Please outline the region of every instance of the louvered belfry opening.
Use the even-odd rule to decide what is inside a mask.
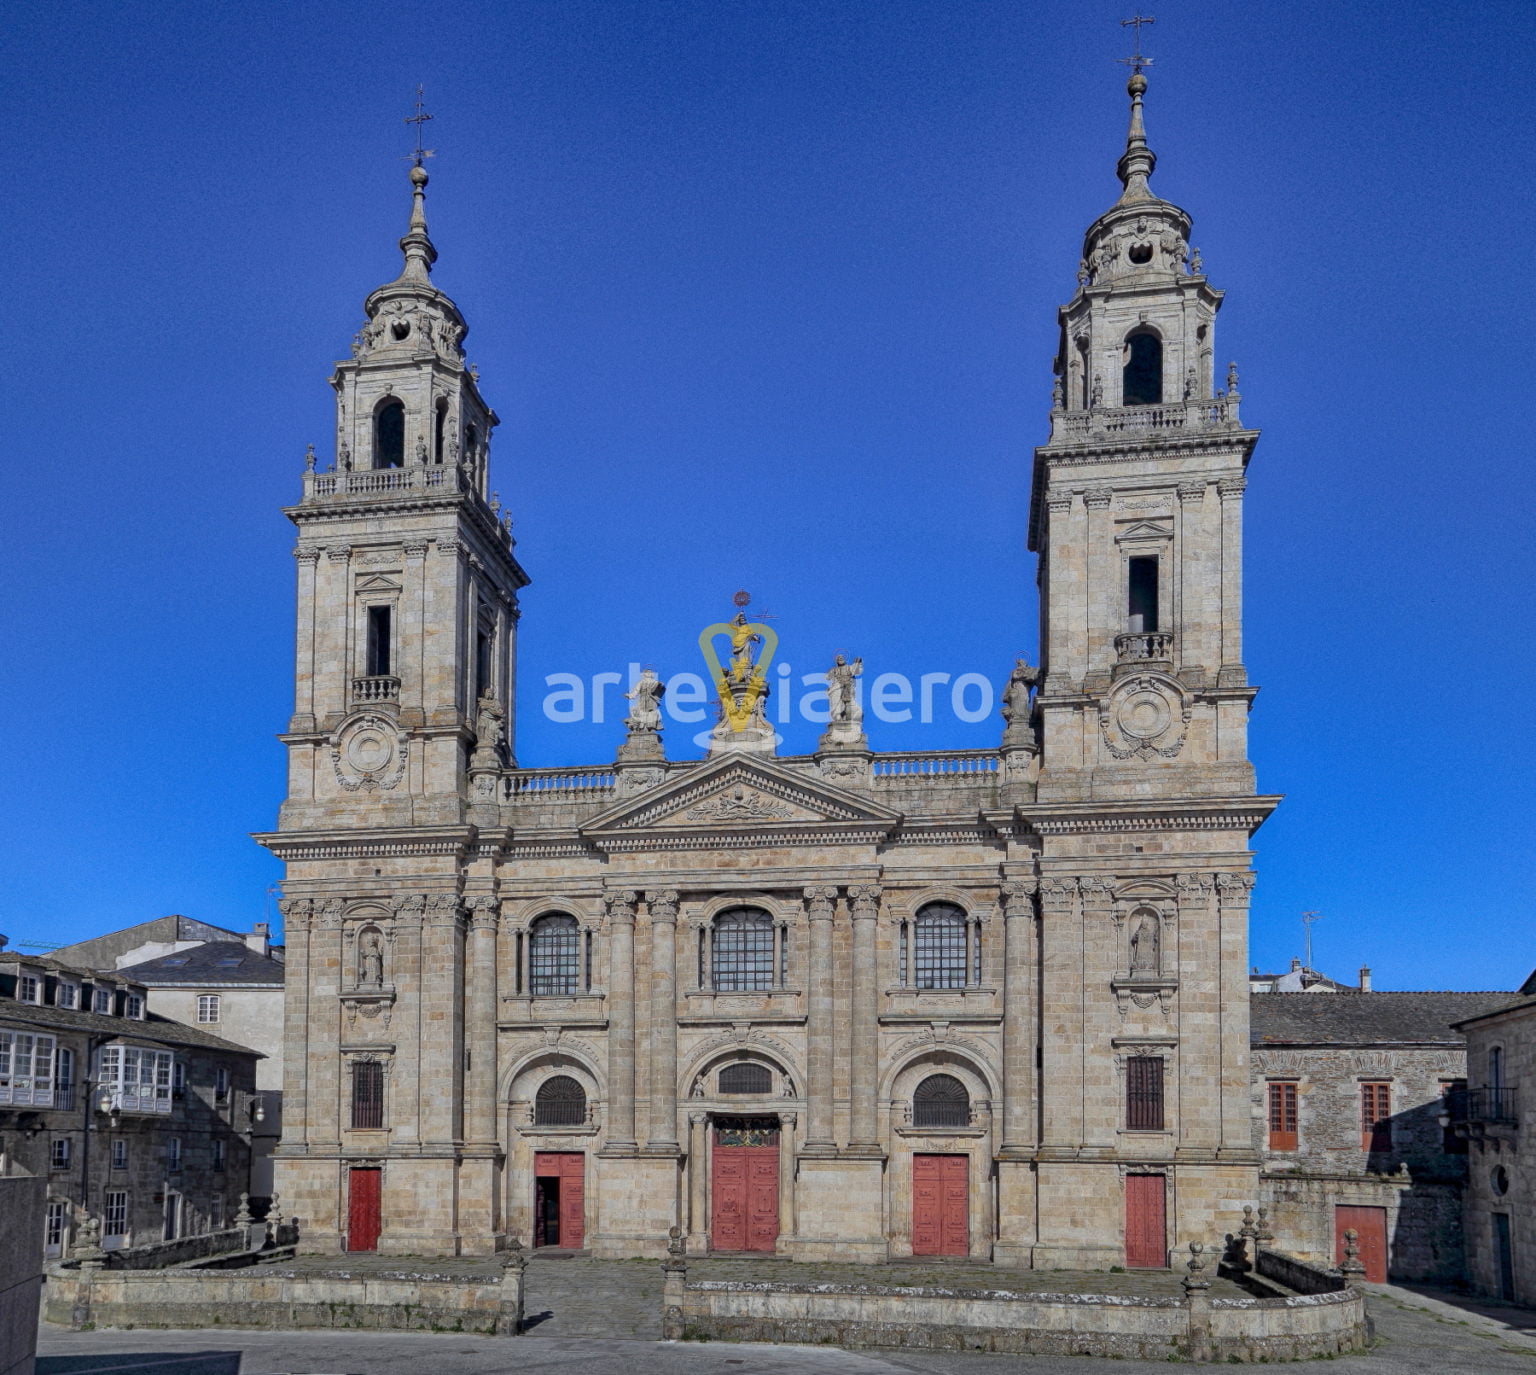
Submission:
[[[917,1086],[913,1101],[913,1125],[917,1127],[964,1127],[970,1125],[970,1101],[968,1092],[962,1082],[948,1074],[934,1074],[925,1079]]]
[[[582,1126],[586,1119],[586,1094],[579,1082],[567,1075],[556,1075],[540,1085],[535,1098],[534,1125],[539,1126]]]
[[[726,1066],[719,1072],[718,1087],[720,1095],[745,1095],[770,1093],[772,1088],[771,1071],[765,1066],[753,1063],[743,1063]]]

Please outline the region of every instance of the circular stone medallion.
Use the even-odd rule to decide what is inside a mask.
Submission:
[[[1119,705],[1116,712],[1116,723],[1126,736],[1142,740],[1149,740],[1163,734],[1171,724],[1172,714],[1168,703],[1162,695],[1150,690],[1144,689],[1127,696]]]

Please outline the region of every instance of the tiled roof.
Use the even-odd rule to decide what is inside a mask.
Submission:
[[[120,974],[149,986],[214,985],[263,985],[282,987],[284,980],[284,967],[282,963],[260,954],[238,941],[215,941],[162,956],[118,970]]]
[[[0,999],[0,1025],[20,1025],[35,1029],[53,1029],[101,1034],[129,1040],[146,1040],[169,1045],[193,1046],[265,1059],[261,1053],[198,1028],[150,1013],[142,1020]]]
[[[1336,1045],[1371,1046],[1401,1044],[1461,1045],[1465,1039],[1452,1025],[1510,1003],[1515,994],[1497,991],[1353,992],[1251,993],[1251,1043],[1255,1046],[1292,1045]]]
[[[1501,1003],[1493,1007],[1466,1014],[1465,1022],[1475,1021],[1485,1017],[1507,1012],[1524,1011],[1536,1006],[1536,990],[1532,990],[1532,980],[1528,980],[1521,990],[1521,996],[1507,995]]]

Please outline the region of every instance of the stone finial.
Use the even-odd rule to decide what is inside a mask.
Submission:
[[[1239,1230],[1239,1235],[1248,1239],[1257,1239],[1259,1234],[1255,1218],[1255,1213],[1253,1205],[1245,1205],[1243,1209],[1243,1222]]]
[[[271,1196],[268,1218],[274,1228],[281,1226],[284,1220],[280,1199],[280,1195],[275,1189]]]
[[[1187,1275],[1180,1280],[1186,1293],[1210,1289],[1210,1281],[1203,1277],[1207,1262],[1204,1257],[1205,1247],[1201,1242],[1189,1242],[1190,1259],[1186,1264]]]
[[[1226,377],[1226,387],[1229,395],[1238,395],[1238,371],[1235,361],[1230,361],[1228,367]]]
[[[1257,1210],[1257,1224],[1256,1239],[1261,1242],[1274,1240],[1274,1235],[1268,1226],[1267,1215],[1268,1211],[1266,1205],[1260,1205]]]
[[[235,1226],[240,1227],[248,1226],[252,1220],[249,1204],[250,1196],[247,1192],[242,1192],[239,1196],[239,1203],[235,1218]]]
[[[519,1271],[526,1269],[529,1260],[519,1239],[513,1238],[509,1243],[505,1254],[502,1260],[503,1269]]]
[[[1125,150],[1117,164],[1117,174],[1124,188],[1119,203],[1123,204],[1154,199],[1148,185],[1148,180],[1156,165],[1156,157],[1147,144],[1143,113],[1143,97],[1147,88],[1147,80],[1140,70],[1134,72],[1127,84],[1127,93],[1130,98],[1130,119]]]
[[[313,444],[307,444],[304,459],[304,472],[311,473],[315,471],[316,461],[316,456]]]
[[[1192,275],[1200,275],[1203,271],[1203,261],[1199,247],[1192,247],[1189,266]]]
[[[1358,1235],[1355,1229],[1351,1228],[1344,1231],[1344,1257],[1338,1267],[1340,1272],[1348,1281],[1353,1282],[1366,1274],[1366,1268],[1359,1256]]]
[[[680,1227],[675,1225],[669,1228],[666,1259],[663,1263],[663,1270],[669,1275],[686,1271],[687,1265],[686,1240]]]

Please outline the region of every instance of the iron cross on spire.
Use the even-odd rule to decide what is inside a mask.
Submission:
[[[1153,60],[1141,54],[1142,26],[1154,24],[1156,18],[1140,15],[1139,10],[1134,17],[1120,21],[1123,27],[1135,27],[1134,53],[1130,57],[1118,59],[1122,64],[1132,66],[1134,74],[1142,72],[1145,67],[1152,65]]]
[[[407,155],[418,167],[422,165],[424,159],[435,155],[434,150],[424,148],[422,144],[424,125],[435,117],[424,110],[424,86],[417,84],[414,116],[406,117],[403,122],[416,127],[415,142],[416,146],[412,154]]]

